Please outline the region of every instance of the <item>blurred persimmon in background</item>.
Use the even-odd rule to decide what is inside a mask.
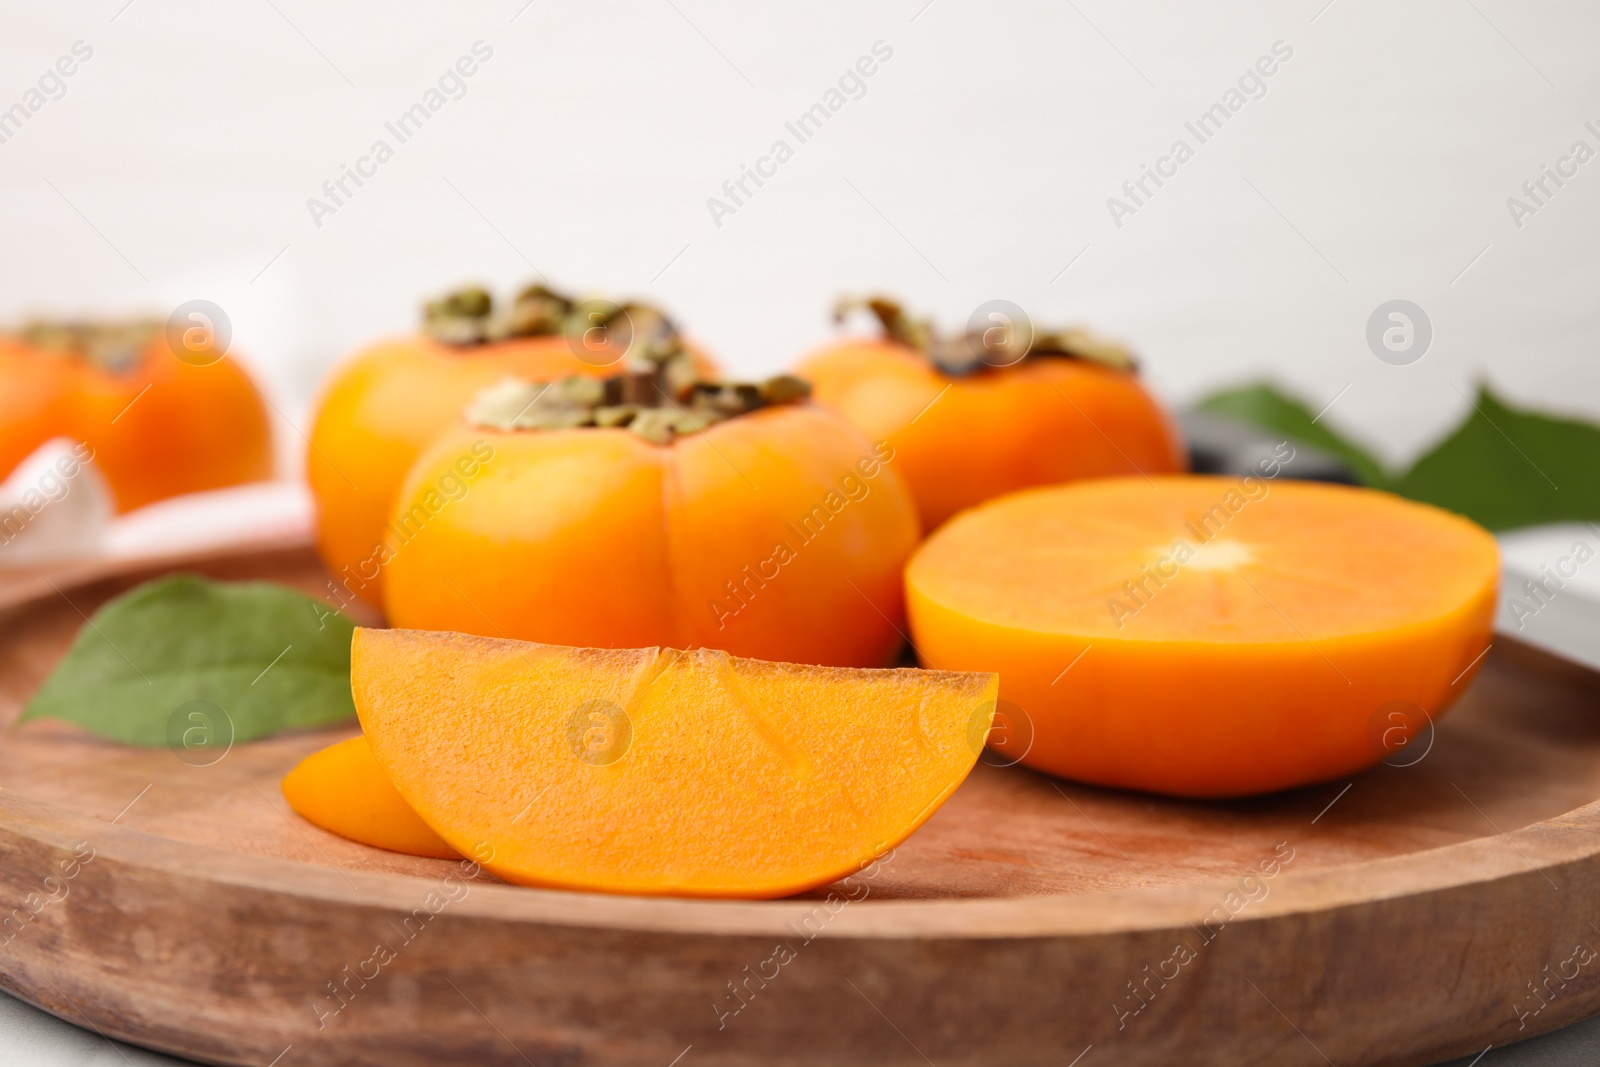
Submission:
[[[1079,328],[1039,334],[1015,306],[993,301],[995,312],[961,335],[940,335],[927,321],[911,319],[895,302],[876,296],[866,301],[842,300],[835,314],[839,321],[858,306],[871,311],[882,327],[881,336],[848,338],[829,345],[802,360],[795,372],[813,383],[815,399],[838,410],[874,439],[886,439],[896,451],[895,465],[915,494],[924,529],[930,532],[960,510],[1022,488],[1114,475],[1184,471],[1186,458],[1175,426],[1138,378],[1133,358],[1125,349]]]
[[[48,439],[63,436],[86,443],[93,451],[93,461],[109,484],[119,513],[176,495],[268,479],[274,473],[271,434],[264,401],[245,371],[224,353],[173,346],[166,325],[156,319],[126,322],[36,321],[0,338],[0,474],[10,470]]]
[[[604,378],[629,361],[656,359],[682,345],[675,326],[660,312],[646,305],[574,300],[541,285],[529,286],[498,311],[490,292],[472,286],[426,303],[419,333],[382,340],[355,354],[329,377],[315,412],[307,459],[309,480],[317,505],[317,547],[327,567],[372,605],[382,604],[382,574],[374,560],[384,541],[386,523],[400,485],[421,451],[457,421],[465,404],[482,389],[508,377],[545,381],[575,375]],[[714,372],[714,363],[691,348],[698,371]]]
[[[62,432],[69,419],[69,375],[66,361],[43,358],[17,336],[0,336],[0,479],[13,470],[21,461],[46,441]]]

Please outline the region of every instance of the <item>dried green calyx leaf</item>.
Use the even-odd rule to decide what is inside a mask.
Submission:
[[[656,444],[670,444],[677,436],[697,433],[717,423],[768,407],[804,402],[810,395],[809,383],[786,374],[755,383],[685,382],[671,370],[682,365],[678,356],[658,364],[648,362],[604,379],[575,376],[552,382],[532,382],[509,378],[481,392],[466,409],[468,423],[506,431],[580,428],[584,427],[623,428]]]
[[[128,370],[138,365],[156,337],[164,332],[165,326],[159,320],[143,319],[122,321],[42,320],[29,321],[14,333],[37,351],[63,358],[82,359],[102,369],[116,373]]]
[[[833,317],[836,324],[842,324],[854,311],[865,310],[876,318],[886,339],[926,352],[930,348],[934,335],[933,323],[928,319],[914,319],[908,316],[899,303],[880,295],[867,297],[842,297],[835,303]]]
[[[540,283],[526,286],[504,307],[499,306],[490,292],[481,286],[471,286],[446,294],[423,305],[422,333],[453,347],[467,347],[518,338],[565,335],[576,351],[603,352],[612,349],[626,354],[629,359],[663,362],[683,347],[677,328],[658,308],[637,301],[619,304],[599,299],[578,300]]]
[[[1029,324],[1023,329],[971,329],[959,334],[941,334],[929,319],[911,318],[897,302],[882,296],[842,299],[835,305],[834,322],[843,322],[853,311],[866,310],[878,320],[885,339],[917,350],[944,375],[958,377],[1011,366],[1027,359],[1054,357],[1083,360],[1128,373],[1137,372],[1137,361],[1127,348],[1081,327],[1070,327],[1049,332],[1034,332]]]
[[[1137,372],[1137,360],[1129,349],[1119,343],[1097,334],[1085,327],[1076,326],[1036,335],[1028,353],[1029,357],[1050,356],[1080,359],[1098,363],[1123,372]]]
[[[506,335],[515,337],[550,335],[563,332],[567,319],[573,308],[573,300],[540,284],[534,284],[523,289],[513,300],[506,318]]]
[[[511,338],[560,334],[573,305],[570,299],[538,284],[526,288],[515,297],[507,308],[498,311],[492,293],[480,286],[469,286],[446,294],[424,304],[422,329],[424,333],[446,344],[464,346],[489,343]]]

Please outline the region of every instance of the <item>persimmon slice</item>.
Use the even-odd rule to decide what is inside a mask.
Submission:
[[[1190,796],[1246,795],[1324,780],[1388,759],[1460,696],[1489,641],[1499,569],[1497,544],[1487,530],[1447,512],[1371,490],[1298,482],[1177,476],[1117,479],[1021,492],[965,512],[933,535],[907,565],[907,596],[914,643],[929,667],[1000,672],[1004,735],[991,735],[990,745],[1041,770],[1094,783]]]
[[[407,802],[452,846],[507,881],[529,885],[640,894],[767,898],[803,891],[852,873],[903,840],[934,812],[972,769],[993,711],[998,682],[991,674],[817,667],[735,658],[714,650],[584,649],[425,631],[357,629],[352,648],[354,701],[373,752]]]
[[[382,849],[426,857],[453,859],[459,854],[431,829],[403,799],[375,758],[364,735],[333,744],[306,757],[282,780],[281,789],[291,808],[312,824],[345,838]]]

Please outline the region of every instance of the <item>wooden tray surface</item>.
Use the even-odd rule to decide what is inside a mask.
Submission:
[[[767,1064],[1424,1064],[1545,1032],[1600,1011],[1600,696],[1600,676],[1501,638],[1472,686],[1416,762],[1249,802],[1182,802],[1080,786],[1016,768],[981,765],[944,808],[867,878],[779,902],[708,902],[618,897],[511,888],[456,864],[371,850],[315,828],[288,811],[277,782],[299,757],[354,730],[301,733],[235,746],[209,767],[96,739],[62,723],[34,722],[0,735],[0,985],[62,1018],[135,1043],[218,1064],[638,1064],[650,1067]],[[174,566],[224,579],[269,578],[319,593],[326,577],[304,544],[20,578],[0,586],[0,724],[8,727],[91,611],[115,593]]]

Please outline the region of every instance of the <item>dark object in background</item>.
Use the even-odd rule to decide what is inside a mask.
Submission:
[[[1194,473],[1240,476],[1261,474],[1264,465],[1280,461],[1278,450],[1285,438],[1234,420],[1198,411],[1190,411],[1180,417],[1181,428],[1189,447],[1191,468]],[[1354,485],[1361,484],[1349,466],[1329,453],[1295,442],[1293,460],[1283,465],[1282,476],[1296,479]]]

